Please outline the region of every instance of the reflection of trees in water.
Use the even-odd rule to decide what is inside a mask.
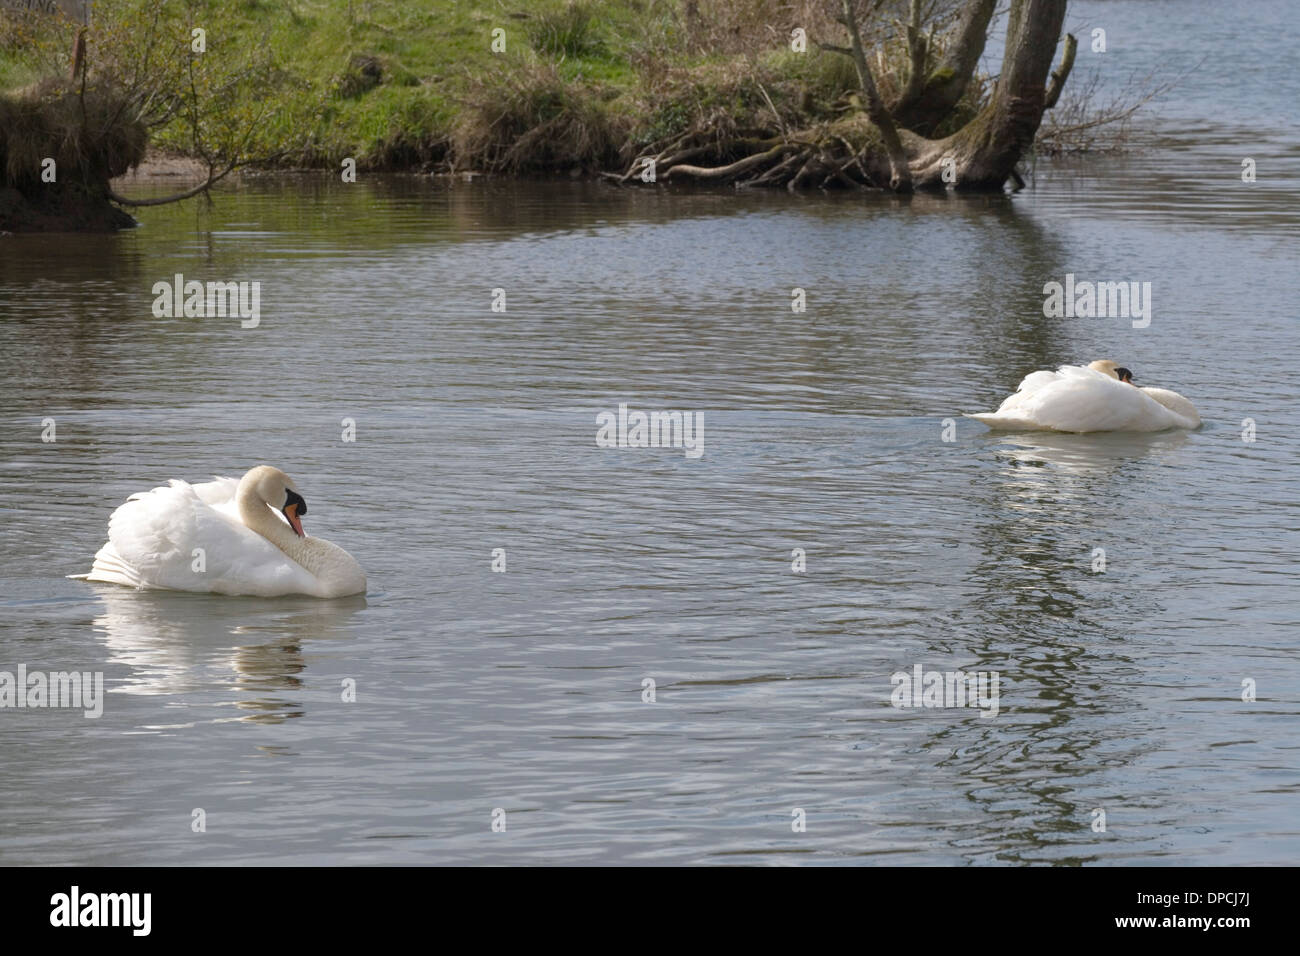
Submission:
[[[305,713],[301,699],[294,699],[303,688],[306,663],[301,649],[306,641],[336,637],[352,614],[366,605],[364,597],[340,601],[290,598],[267,600],[132,590],[99,585],[96,592],[105,605],[104,613],[95,619],[93,628],[108,648],[110,661],[128,666],[130,674],[113,692],[152,695],[199,696],[222,688],[232,695],[225,703],[247,712],[242,719],[276,722]]]

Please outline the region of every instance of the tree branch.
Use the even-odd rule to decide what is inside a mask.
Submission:
[[[710,168],[686,165],[673,166],[664,173],[662,178],[667,179],[678,173],[701,179],[720,179],[739,174],[797,148],[795,144],[781,143],[764,152],[751,155],[726,166]]]
[[[814,38],[813,41],[820,49],[852,57],[852,50],[846,47],[822,42]]]
[[[273,162],[286,156],[295,150],[289,149],[268,155],[254,158],[231,160],[221,172],[215,172],[215,167],[210,165],[208,175],[204,182],[186,191],[166,197],[147,199],[133,199],[121,196],[110,188],[108,195],[112,201],[121,205],[134,207],[157,206],[185,200],[205,192],[236,169],[250,165]]]
[[[232,161],[221,173],[217,174],[210,168],[208,176],[204,182],[184,192],[166,197],[147,199],[133,199],[121,196],[109,188],[108,197],[114,202],[123,205],[133,207],[158,206],[180,201],[199,195],[224,178],[239,164]]]
[[[1077,40],[1073,35],[1066,33],[1065,42],[1061,64],[1051,75],[1044,106],[1045,110],[1053,108],[1057,103],[1065,83],[1072,69],[1077,49]]]
[[[898,125],[923,135],[931,135],[962,98],[978,65],[986,44],[988,27],[995,10],[997,0],[968,0],[959,12],[959,20],[949,33],[939,60],[933,67],[918,88],[909,82],[907,89],[890,108]]]
[[[909,71],[906,85],[901,98],[901,102],[913,102],[919,97],[924,85],[927,47],[922,31],[922,0],[911,0],[908,22],[905,26],[909,58]]]
[[[898,192],[912,192],[911,176],[904,150],[892,117],[881,99],[867,60],[858,25],[853,13],[852,0],[842,0],[843,19],[850,35],[853,57],[861,85],[867,101],[867,112],[870,119],[880,130],[891,167],[891,188]]]

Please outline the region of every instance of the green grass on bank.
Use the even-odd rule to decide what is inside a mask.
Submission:
[[[826,52],[791,53],[789,35],[795,24],[831,36],[835,26],[816,20],[818,5],[776,0],[534,0],[169,0],[169,38],[189,24],[206,30],[207,57],[262,57],[256,77],[209,90],[209,101],[227,109],[249,132],[246,153],[265,157],[293,148],[280,164],[334,165],[353,156],[361,168],[408,168],[439,164],[458,169],[550,170],[607,168],[643,144],[669,141],[693,129],[706,129],[720,139],[779,123],[793,129],[842,117],[857,79],[847,58]],[[65,66],[74,31],[66,26],[37,58],[25,38],[0,31],[0,88],[13,90]],[[153,0],[117,0],[92,27],[89,61],[93,73],[104,44],[141,42]],[[152,145],[185,153],[195,152],[187,125],[173,122],[153,129]],[[493,39],[504,39],[504,52],[493,51]]]

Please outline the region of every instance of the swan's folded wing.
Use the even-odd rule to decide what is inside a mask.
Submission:
[[[191,484],[173,480],[169,486],[134,495],[113,513],[109,525],[109,550],[116,568],[101,567],[100,557],[88,579],[121,582],[123,563],[133,571],[139,586],[229,594],[260,594],[311,593],[315,583],[311,575],[265,538],[205,503]]]
[[[1059,372],[1047,370],[1040,370],[1029,374],[1017,385],[1017,393],[1031,393],[1047,385],[1060,380],[1061,376]]]
[[[1199,413],[1191,401],[1180,394],[1170,390],[1154,387],[1144,387],[1140,390],[1166,409],[1185,420],[1177,423],[1183,427],[1196,428],[1202,423]]]
[[[1010,412],[1016,409],[1030,396],[1042,388],[1056,381],[1058,377],[1056,373],[1051,371],[1036,371],[1026,376],[1019,384],[1016,391],[1005,399],[998,408],[998,412]]]
[[[1130,429],[1141,417],[1149,399],[1137,388],[1091,370],[1082,369],[1086,374],[1065,374],[1057,381],[1030,394],[1017,408],[1017,413],[1038,423],[1040,427],[1069,432],[1092,432]]]
[[[1032,396],[1044,388],[1052,385],[1060,380],[1061,376],[1055,371],[1041,370],[1030,373],[1019,383],[1016,392],[1006,398],[997,409],[997,414],[1002,415],[1008,419],[1015,419],[1020,417],[1017,413]]]
[[[191,485],[196,495],[205,503],[212,506],[234,501],[239,484],[239,479],[220,476],[215,476],[213,481]]]

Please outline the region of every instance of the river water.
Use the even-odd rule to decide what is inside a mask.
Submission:
[[[1005,197],[949,198],[616,188],[592,183],[454,183],[411,177],[250,179],[222,191],[211,209],[199,202],[142,211],[142,228],[118,235],[0,238],[0,670],[103,672],[104,710],[0,708],[0,863],[480,863],[1283,864],[1300,860],[1300,656],[1293,577],[1300,540],[1296,271],[1300,164],[1295,73],[1276,69],[1299,39],[1285,3],[1256,3],[1227,16],[1212,3],[1071,4],[1081,63],[1112,85],[1144,66],[1191,72],[1139,126],[1145,148],[1121,157],[1036,163],[1031,189]],[[370,575],[365,597],[333,602],[142,592],[80,581],[118,503],[167,479],[237,474],[262,461],[285,468],[312,505],[306,528],[351,550]],[[995,435],[959,414],[993,408],[1029,370],[1108,357],[1196,402],[1204,428],[1151,435]],[[154,317],[153,283],[185,278],[260,282],[260,320]],[[704,451],[596,447],[597,416],[620,407],[701,414]],[[1152,319],[1043,317],[1043,284],[1079,280],[1151,282]],[[891,707],[892,674],[922,670],[998,672],[998,710]],[[1107,53],[1090,52],[1092,27],[1107,28]],[[1241,182],[1241,159],[1256,160],[1257,182]]]

